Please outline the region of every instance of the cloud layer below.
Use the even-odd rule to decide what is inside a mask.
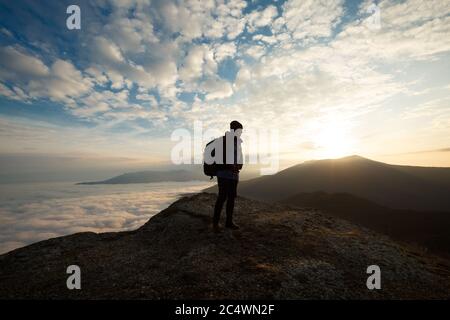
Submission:
[[[99,233],[103,232],[133,230],[144,224],[152,216],[167,206],[183,193],[197,192],[211,184],[203,182],[185,182],[181,183],[162,183],[122,185],[83,186],[65,183],[27,184],[16,184],[0,185],[0,254],[37,241],[78,232],[90,231]]]

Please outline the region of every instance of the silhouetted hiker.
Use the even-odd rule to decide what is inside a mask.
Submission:
[[[213,223],[214,231],[219,231],[219,221],[224,202],[227,201],[226,208],[226,228],[236,229],[240,228],[233,222],[233,214],[235,199],[237,192],[237,186],[239,179],[239,172],[242,168],[243,164],[243,158],[241,148],[242,141],[240,137],[243,128],[242,124],[237,121],[232,121],[230,124],[230,131],[226,132],[223,138],[223,152],[224,164],[219,166],[216,174],[218,182],[218,187],[219,191],[214,210]],[[231,145],[233,148],[226,148]]]

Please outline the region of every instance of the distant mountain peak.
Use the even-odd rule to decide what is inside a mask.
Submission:
[[[350,156],[341,157],[343,158],[339,158],[336,160],[368,160],[372,161],[372,160],[359,155],[348,155]]]
[[[140,183],[163,182],[178,182],[198,180],[207,180],[207,177],[199,170],[195,171],[191,171],[180,169],[176,170],[161,171],[151,170],[135,172],[130,172],[122,174],[106,180],[100,181],[85,182],[77,183],[80,185],[113,184],[121,184]]]
[[[360,160],[371,161],[375,161],[370,159],[359,155],[348,155],[350,156],[346,156],[338,158],[331,158],[315,160],[318,161],[351,161]]]
[[[359,161],[376,162],[376,161],[357,155],[351,155],[347,156],[338,158],[331,158],[317,159],[307,160],[292,167],[290,168],[297,167],[304,165],[310,165],[326,163],[337,163],[352,162]]]
[[[411,209],[425,211],[450,211],[450,201],[448,195],[450,191],[450,168],[438,168],[410,167],[388,164],[363,157],[359,155],[352,155],[337,159],[328,159],[308,161],[285,169],[276,174],[241,182],[239,186],[239,191],[242,195],[269,202],[282,200],[297,193],[321,191],[332,193],[344,192],[370,200],[381,205],[396,209]]]

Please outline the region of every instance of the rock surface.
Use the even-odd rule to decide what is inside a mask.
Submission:
[[[215,195],[203,193],[182,198],[150,219],[144,226],[134,231],[102,234],[82,233],[42,241],[0,256],[0,298],[101,299],[293,299],[447,299],[450,295],[450,269],[447,261],[420,253],[396,243],[384,236],[341,220],[325,216],[315,210],[301,210],[279,205],[270,205],[242,198],[237,198],[235,219],[242,229],[236,231],[224,230],[217,234],[211,231],[210,221]],[[66,267],[77,264],[81,269],[81,290],[68,290],[66,286]],[[381,267],[382,290],[368,290],[366,268],[373,264]]]

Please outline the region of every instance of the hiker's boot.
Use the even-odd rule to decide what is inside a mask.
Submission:
[[[225,227],[230,229],[235,230],[239,229],[239,226],[233,223],[234,222],[229,222],[227,223],[226,223]]]

